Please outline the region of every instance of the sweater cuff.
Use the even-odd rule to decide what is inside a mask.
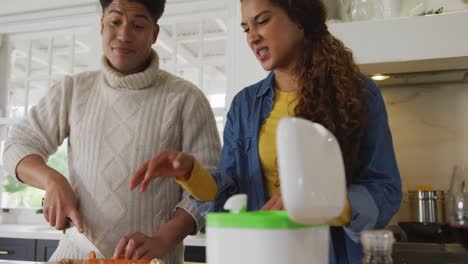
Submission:
[[[340,216],[336,218],[329,221],[329,225],[332,226],[345,226],[349,224],[351,220],[351,207],[348,199],[346,199],[345,205],[343,210]]]
[[[218,188],[215,180],[199,163],[195,158],[194,161],[194,166],[192,170],[191,176],[188,180],[182,179],[176,179],[177,183],[186,191],[192,195],[196,200],[201,201],[211,201],[215,200],[218,192]]]
[[[3,161],[5,170],[8,174],[17,178],[18,179],[16,172],[16,169],[18,165],[22,160],[28,156],[33,155],[37,155],[41,157],[44,161],[47,161],[47,158],[43,155],[34,150],[27,146],[19,144],[15,144],[15,145],[8,148],[7,148],[3,154]]]
[[[352,240],[357,243],[359,242],[360,236],[361,231],[375,228],[379,214],[379,210],[372,195],[369,192],[365,186],[357,184],[353,184],[348,187],[348,199],[350,204],[352,215],[351,221],[349,225],[344,228],[345,231]]]
[[[192,234],[189,235],[194,235],[198,233],[199,232],[201,228],[203,228],[205,224],[205,220],[198,211],[193,205],[187,193],[184,193],[184,198],[179,203],[176,207],[176,209],[179,208],[183,209],[187,212],[192,216],[196,223],[196,231]]]

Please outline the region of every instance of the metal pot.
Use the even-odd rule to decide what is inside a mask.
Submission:
[[[435,223],[442,224],[446,223],[445,210],[445,195],[444,191],[409,191],[408,196],[410,219],[411,222],[428,223]]]

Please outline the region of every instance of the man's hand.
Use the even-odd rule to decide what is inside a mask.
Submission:
[[[263,206],[261,210],[285,210],[282,199],[281,195],[277,195],[279,194],[275,195]]]
[[[188,235],[194,232],[196,227],[195,221],[191,215],[183,209],[177,208],[174,217],[165,224],[151,237],[138,232],[129,234],[120,240],[114,252],[114,258],[135,259],[147,259],[162,258]]]
[[[148,259],[161,258],[168,253],[171,247],[165,243],[165,241],[161,237],[157,236],[153,237],[147,236],[141,233],[136,232],[128,235],[122,238],[119,242],[114,253],[113,258],[133,260],[142,259]]]
[[[181,178],[188,180],[190,177],[194,164],[194,157],[184,152],[170,151],[163,151],[157,155],[157,156],[143,164],[130,179],[130,190],[132,190],[142,183],[140,190],[142,192],[146,190],[151,180],[158,178],[165,177]]]
[[[16,171],[18,180],[32,186],[46,191],[46,195],[43,204],[44,216],[48,223],[57,229],[62,230],[66,227],[67,218],[71,219],[71,220],[81,233],[84,230],[80,214],[77,208],[77,201],[74,193],[70,185],[65,177],[57,171],[47,165],[43,159],[38,155],[32,154],[22,159],[17,166]]]
[[[49,224],[59,230],[65,229],[67,225],[67,218],[71,220],[78,229],[79,233],[84,231],[80,213],[77,208],[77,202],[73,191],[70,185],[64,176],[60,175],[56,180],[48,184],[46,188],[46,194],[43,205],[44,215],[45,218]]]

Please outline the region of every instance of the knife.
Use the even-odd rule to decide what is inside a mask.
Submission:
[[[77,227],[74,224],[71,219],[67,217],[66,220],[66,224],[63,233],[66,237],[72,241],[74,245],[78,247],[82,256],[88,256],[91,251],[94,251],[97,257],[100,258],[105,258],[104,256],[99,249],[97,249],[95,245],[83,234],[79,232]],[[44,206],[44,202],[45,198],[42,198],[42,207]]]
[[[78,229],[68,217],[67,219],[67,223],[68,221],[67,227],[63,230],[63,234],[80,250],[82,256],[88,256],[91,251],[94,251],[97,257],[100,258],[105,258],[105,257],[101,252],[84,234],[79,232]]]

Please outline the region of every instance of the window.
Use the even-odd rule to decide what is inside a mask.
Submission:
[[[214,111],[219,133],[222,134],[225,120],[226,110],[226,100],[227,82],[226,62],[227,29],[226,22],[223,18],[214,16],[209,18],[196,18],[179,21],[168,24],[162,22],[159,36],[155,46],[161,61],[161,68],[192,82],[200,88],[207,97]]]
[[[52,84],[65,74],[74,74],[88,69],[91,57],[90,47],[86,44],[90,42],[86,28],[69,31],[50,33],[39,33],[13,36],[9,39],[10,55],[10,67],[7,85],[7,102],[6,113],[0,128],[0,146],[3,154],[4,142],[10,125],[17,120],[24,117],[46,92]],[[41,208],[41,200],[44,195],[44,191],[20,183],[15,179],[15,175],[8,175],[3,171],[3,189],[1,199],[1,208]],[[64,142],[55,154],[49,158],[47,164],[68,177],[67,158],[67,142]]]

